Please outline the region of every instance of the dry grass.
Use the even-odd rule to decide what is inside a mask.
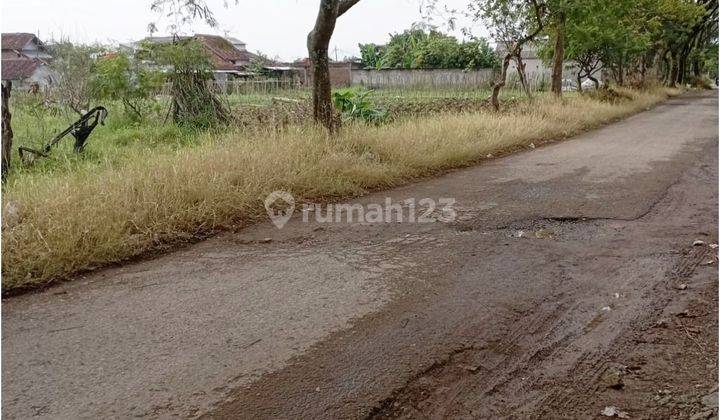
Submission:
[[[269,192],[279,189],[290,191],[298,198],[307,200],[363,194],[367,190],[394,186],[447,169],[476,163],[489,153],[550,139],[565,137],[647,108],[676,92],[663,89],[632,93],[632,100],[614,104],[577,96],[560,101],[538,98],[533,105],[520,105],[505,113],[462,114],[406,121],[383,127],[349,127],[337,138],[329,139],[322,132],[306,126],[260,135],[235,134],[202,142],[198,145],[151,156],[137,156],[122,165],[80,170],[57,175],[36,174],[12,180],[3,193],[3,291],[39,283],[158,249],[199,234],[252,222],[264,213],[262,201]]]

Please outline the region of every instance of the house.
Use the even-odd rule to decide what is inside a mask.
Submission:
[[[32,33],[2,33],[1,43],[2,47],[2,81],[9,80],[14,82],[19,87],[24,88],[32,86],[43,87],[50,85],[57,79],[49,65],[52,56],[46,46]]]
[[[216,81],[223,82],[237,78],[249,77],[255,75],[249,69],[251,63],[257,55],[247,51],[245,43],[235,38],[226,38],[216,35],[196,34],[192,36],[176,36],[148,37],[142,40],[125,44],[121,44],[121,48],[127,52],[134,55],[143,50],[144,46],[148,43],[153,44],[166,44],[182,40],[196,39],[200,42],[209,55],[214,68],[214,76]]]

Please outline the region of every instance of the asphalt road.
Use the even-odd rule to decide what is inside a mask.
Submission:
[[[39,293],[2,300],[2,414],[6,418],[210,417],[214,418],[503,417],[592,417],[608,404],[624,398],[630,412],[641,416],[688,415],[715,408],[701,405],[717,378],[717,319],[717,264],[711,244],[717,243],[718,192],[718,97],[716,91],[678,96],[649,111],[575,138],[508,156],[424,182],[366,196],[351,203],[364,205],[424,198],[454,198],[457,220],[445,222],[432,212],[433,223],[304,223],[298,214],[281,230],[267,223],[217,237],[158,258],[100,271]],[[677,391],[686,405],[651,405],[640,390],[668,387],[660,372],[672,372],[680,364],[690,388]],[[608,400],[602,377],[610,362],[629,368],[625,390]],[[686,350],[670,360],[637,343],[656,340]],[[671,321],[661,338],[637,338],[666,315]],[[671,312],[676,310],[692,324],[678,324]],[[636,371],[626,358],[645,360]]]

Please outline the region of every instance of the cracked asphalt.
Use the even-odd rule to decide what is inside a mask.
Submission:
[[[717,379],[717,252],[708,245],[717,243],[718,192],[718,91],[685,94],[625,120],[567,140],[495,160],[434,179],[363,197],[351,203],[366,204],[448,197],[456,199],[457,220],[449,223],[303,223],[297,215],[280,231],[268,223],[225,234],[161,257],[95,273],[38,293],[2,300],[2,413],[5,418],[170,417],[251,418],[584,418],[597,416],[605,406],[616,405],[640,418],[714,416],[718,409],[711,402]],[[603,386],[609,366],[621,366],[625,376],[622,391]]]

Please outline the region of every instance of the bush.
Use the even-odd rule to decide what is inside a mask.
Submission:
[[[614,104],[631,101],[635,98],[627,91],[607,86],[600,89],[587,91],[582,94],[586,95],[586,96],[599,101]]]
[[[387,121],[388,117],[388,111],[384,108],[375,106],[369,99],[372,93],[372,90],[364,91],[354,89],[341,89],[333,92],[333,102],[335,106],[341,113],[344,120],[361,120],[365,122],[378,125]]]
[[[690,79],[690,85],[695,88],[702,89],[712,89],[713,85],[713,81],[706,75],[700,76],[695,76]]]

